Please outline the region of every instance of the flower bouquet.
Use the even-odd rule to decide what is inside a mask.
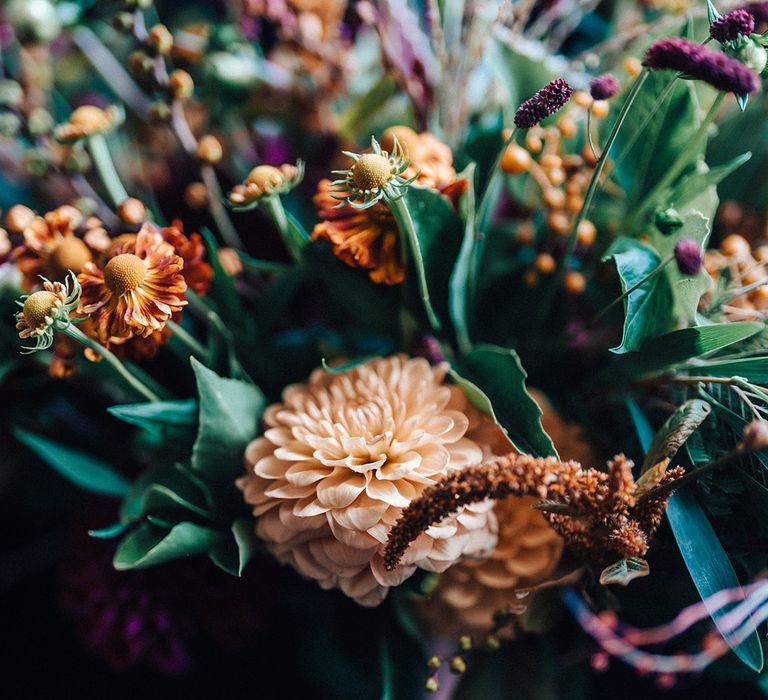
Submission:
[[[762,175],[768,152],[762,75],[768,58],[768,9],[763,2],[736,8],[706,2],[633,1],[241,0],[201,2],[7,0],[0,16],[1,297],[2,495],[7,505],[9,586],[51,575],[59,602],[53,622],[111,668],[103,689],[115,698],[125,673],[151,695],[169,681],[193,693],[236,692],[258,672],[264,696],[350,698],[606,697],[629,684],[643,697],[678,687],[768,689],[763,671],[768,519],[768,193]],[[45,679],[27,681],[45,697]]]

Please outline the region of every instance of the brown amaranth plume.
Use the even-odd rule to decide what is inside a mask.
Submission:
[[[538,505],[551,525],[563,538],[568,549],[589,564],[603,566],[618,558],[643,556],[647,552],[648,544],[661,520],[669,494],[637,504],[635,496],[636,486],[632,473],[632,462],[623,455],[617,455],[608,464],[608,472],[590,468],[585,469],[577,462],[510,453],[477,466],[462,470],[429,487],[405,509],[390,531],[384,554],[385,566],[388,570],[394,569],[409,546],[420,534],[464,506],[487,499],[498,500],[511,496],[534,496],[544,500]],[[685,472],[680,466],[665,473],[658,485],[678,479]]]

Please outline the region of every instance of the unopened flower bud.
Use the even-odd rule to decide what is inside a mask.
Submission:
[[[14,112],[7,112],[3,113],[0,113],[0,136],[7,138],[12,138],[16,136],[20,130],[22,125],[20,118]]]
[[[129,197],[120,204],[117,209],[118,216],[124,224],[133,225],[137,225],[142,223],[146,220],[147,216],[146,208],[142,202],[135,198]]]
[[[594,79],[590,83],[590,94],[593,99],[601,101],[609,99],[617,94],[619,88],[619,84],[615,77],[608,72]]]
[[[133,30],[134,26],[134,16],[129,12],[118,12],[113,19],[113,25],[118,31],[129,32]]]
[[[84,148],[76,146],[70,149],[64,160],[63,166],[68,173],[81,174],[88,172],[91,167],[91,158]]]
[[[458,648],[463,651],[468,651],[472,649],[473,643],[472,638],[468,635],[460,635],[457,641]]]
[[[50,42],[58,36],[61,28],[55,6],[48,0],[12,0],[6,4],[5,15],[6,21],[13,26],[17,37],[22,43],[29,42]]]
[[[483,649],[490,652],[496,651],[500,648],[501,644],[499,638],[494,635],[487,635],[483,641]]]
[[[425,683],[425,690],[429,692],[438,692],[439,686],[437,678],[433,676],[428,679]]]
[[[670,235],[683,226],[683,220],[675,208],[669,208],[656,214],[654,224],[663,235]]]
[[[201,209],[208,205],[208,191],[206,186],[201,182],[191,182],[186,188],[184,198],[187,205],[192,209]]]
[[[762,73],[768,62],[768,54],[762,44],[748,36],[741,36],[737,40],[727,44],[724,48],[724,52],[728,55],[734,58],[758,75]]]
[[[12,233],[21,233],[35,217],[35,213],[28,207],[23,205],[18,204],[11,207],[6,214],[6,226]]]
[[[700,272],[703,262],[703,256],[700,244],[692,239],[684,238],[677,242],[674,248],[674,256],[679,270],[683,275],[694,276]]]
[[[741,444],[744,449],[751,451],[760,451],[768,448],[768,421],[756,419],[745,425]]]
[[[440,668],[442,664],[442,658],[436,655],[432,655],[427,662],[427,667],[431,670],[436,670]]]
[[[458,655],[451,658],[449,666],[451,673],[458,674],[456,675],[463,674],[466,670],[466,663],[461,656]]]
[[[17,81],[9,79],[0,79],[0,106],[13,107],[17,106],[22,102],[24,95],[22,87]]]
[[[152,74],[154,67],[154,61],[143,51],[133,51],[128,58],[128,67],[132,74],[138,78],[144,78]]]
[[[162,55],[167,55],[173,47],[173,36],[166,26],[162,24],[157,24],[150,29],[148,35],[149,42],[156,52]]]
[[[34,108],[27,117],[27,128],[32,136],[39,136],[47,134],[51,132],[55,124],[53,117],[49,111],[43,108]]]
[[[150,120],[156,123],[167,123],[171,118],[172,114],[169,105],[159,99],[151,105],[149,109],[149,116]]]
[[[221,144],[215,136],[209,134],[204,136],[199,140],[196,152],[197,158],[202,162],[213,165],[219,163],[223,156],[223,149]]]
[[[193,94],[194,88],[194,82],[190,74],[186,70],[176,69],[169,76],[168,85],[170,92],[175,99],[187,99]]]

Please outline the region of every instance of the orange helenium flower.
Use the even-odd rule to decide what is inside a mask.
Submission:
[[[79,311],[92,317],[99,338],[104,342],[130,338],[135,335],[146,337],[164,328],[167,320],[187,304],[184,294],[187,288],[182,272],[184,261],[175,252],[173,246],[164,240],[162,234],[145,224],[133,240],[128,239],[124,245],[114,250],[102,270],[90,261],[78,278],[83,289]]]
[[[337,191],[331,191],[330,180],[321,180],[314,200],[321,222],[316,225],[312,233],[312,240],[328,240],[333,246],[334,254],[349,266],[366,269],[372,281],[390,285],[398,284],[404,280],[404,271],[398,231],[394,218],[385,204],[378,203],[366,209],[358,209],[348,204],[336,208],[339,202],[332,194],[339,196]]]

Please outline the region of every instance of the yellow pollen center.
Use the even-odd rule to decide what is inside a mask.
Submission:
[[[118,296],[129,292],[137,288],[143,281],[147,271],[145,263],[136,255],[129,253],[124,253],[116,256],[109,261],[104,270],[104,283],[110,291]]]
[[[46,317],[50,316],[53,309],[59,298],[56,294],[48,291],[38,291],[29,296],[25,301],[23,307],[23,313],[25,321],[29,328],[38,329],[46,326]]]
[[[66,236],[56,247],[50,254],[49,263],[52,270],[56,277],[61,278],[65,276],[70,270],[76,274],[82,272],[85,263],[92,260],[91,252],[82,240],[74,236]]]
[[[81,128],[87,131],[96,131],[106,127],[109,121],[109,118],[106,112],[100,108],[92,105],[84,105],[74,110],[70,117],[70,124]]]
[[[363,154],[352,167],[352,178],[356,187],[363,191],[370,190],[376,190],[385,187],[392,177],[392,169],[390,163],[384,156],[377,154]]]
[[[262,165],[254,168],[250,173],[246,181],[247,184],[256,184],[260,189],[265,191],[281,184],[282,178],[282,173],[275,167],[267,165]]]

